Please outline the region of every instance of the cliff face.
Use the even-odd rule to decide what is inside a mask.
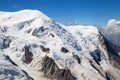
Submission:
[[[49,56],[45,56],[43,60],[42,65],[41,71],[43,72],[45,76],[52,79],[63,80],[75,80],[75,78],[72,74],[70,70],[66,68],[67,69],[60,69],[53,59],[48,57]]]
[[[105,44],[107,48],[110,62],[113,66],[119,69],[120,69],[120,57],[118,53],[120,52],[120,48],[117,46],[113,44],[109,41],[106,39],[105,40]]]
[[[99,37],[99,39],[104,48],[107,51],[108,59],[111,65],[112,65],[114,68],[117,68],[113,70],[108,70],[106,71],[106,78],[107,80],[118,80],[118,77],[116,77],[116,74],[113,73],[114,71],[118,70],[117,72],[118,72],[119,75],[119,70],[120,70],[120,56],[119,56],[119,52],[120,52],[119,46],[116,45],[111,42],[111,41],[109,41],[108,39],[106,39],[106,37],[104,37],[104,34],[101,34],[101,32],[100,32],[101,37]],[[109,78],[108,78],[109,75]],[[112,72],[113,71],[113,72]]]
[[[24,72],[23,76],[24,75],[26,75],[31,77],[35,80],[49,80],[47,79],[56,80],[118,80],[120,79],[119,74],[120,76],[120,58],[118,54],[119,52],[119,47],[116,46],[108,41],[99,31],[96,27],[92,26],[65,26],[52,20],[42,13],[38,11],[34,10],[22,10],[24,11],[14,12],[2,12],[5,13],[1,15],[0,18],[1,23],[0,24],[0,34],[1,32],[0,39],[0,49],[2,53],[3,54],[7,56],[8,56],[9,60],[12,64]],[[0,79],[2,79],[1,76]]]

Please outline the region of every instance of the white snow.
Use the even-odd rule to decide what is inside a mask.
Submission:
[[[23,72],[23,71],[16,66],[10,63],[12,62],[8,61],[10,60],[6,58],[3,52],[0,51],[0,80],[29,80],[28,76],[24,73]]]
[[[23,11],[13,12],[0,12],[0,29],[6,28],[6,32],[2,35],[6,36],[10,36],[12,39],[11,44],[10,42],[10,47],[3,50],[4,54],[10,56],[10,57],[19,67],[21,69],[25,70],[30,76],[36,80],[48,80],[43,74],[40,70],[41,66],[42,66],[41,61],[42,63],[42,58],[47,55],[48,56],[52,58],[58,66],[58,67],[62,69],[67,67],[68,68],[69,68],[74,76],[79,80],[104,80],[105,78],[100,75],[97,70],[94,69],[91,65],[89,61],[90,60],[94,61],[93,58],[90,53],[97,49],[100,49],[101,51],[101,55],[104,55],[105,54],[106,59],[107,57],[106,52],[102,47],[98,38],[99,38],[99,32],[97,28],[93,26],[85,26],[81,25],[75,26],[65,26],[59,23],[55,22],[51,19],[49,18],[41,12],[36,10],[21,10]],[[23,49],[25,45],[30,45],[30,52],[34,53],[33,54],[33,59],[31,63],[29,64],[25,64],[23,61],[24,53]],[[100,67],[104,68],[102,69],[105,70],[109,69],[109,65],[103,56],[102,56],[101,65],[105,65]],[[79,63],[73,57],[73,53],[79,56],[81,60],[81,64],[77,64]],[[46,48],[48,48],[50,49],[49,53],[43,52],[41,48],[40,49],[40,45],[42,45]],[[67,53],[62,52],[61,49],[63,47],[69,50],[69,52]],[[38,35],[38,36],[33,35],[34,30],[38,30],[38,32],[34,33]],[[2,42],[1,35],[0,36],[0,45]],[[1,34],[2,32],[3,31],[0,31]]]

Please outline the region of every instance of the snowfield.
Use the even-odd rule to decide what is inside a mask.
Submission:
[[[31,78],[21,69],[15,65],[12,64],[8,56],[4,55],[4,53],[2,52],[0,52],[0,80],[30,80]]]
[[[41,12],[36,10],[21,10],[23,11],[13,12],[0,12],[0,51],[1,49],[0,58],[0,80],[33,80],[31,79],[38,80],[119,80],[120,70],[112,65],[110,61],[109,55],[109,51],[107,49],[104,38],[102,36],[97,28],[93,26],[85,26],[81,25],[73,26],[66,26],[54,21],[45,15]],[[17,66],[10,62],[4,58],[4,55],[7,55]]]

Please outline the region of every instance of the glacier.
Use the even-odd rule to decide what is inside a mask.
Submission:
[[[0,79],[4,79],[9,80],[9,79],[18,80],[118,80],[120,79],[119,74],[120,76],[120,66],[119,68],[120,62],[119,55],[112,55],[118,53],[119,53],[119,49],[113,47],[115,45],[111,43],[109,39],[105,36],[101,30],[94,26],[86,26],[82,25],[70,26],[66,26],[53,20],[41,12],[37,10],[20,10],[22,11],[12,12],[0,12],[0,60],[1,58],[0,65]],[[10,60],[8,61],[3,57],[8,56]],[[117,61],[115,58],[119,58]],[[109,24],[114,21],[114,20],[109,23]],[[113,53],[114,48],[115,49],[115,50]],[[7,72],[4,71],[7,70]],[[16,73],[15,75],[13,74]]]

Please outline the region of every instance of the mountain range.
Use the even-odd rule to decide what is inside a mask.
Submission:
[[[0,14],[0,80],[119,80],[120,78],[120,47],[119,43],[120,37],[119,33],[120,21],[112,20],[109,21],[106,27],[99,29],[97,27],[93,26],[76,25],[74,26],[66,26],[60,23],[55,21],[47,16],[41,12],[37,10],[20,10],[22,11],[12,12],[5,12],[1,11]]]

